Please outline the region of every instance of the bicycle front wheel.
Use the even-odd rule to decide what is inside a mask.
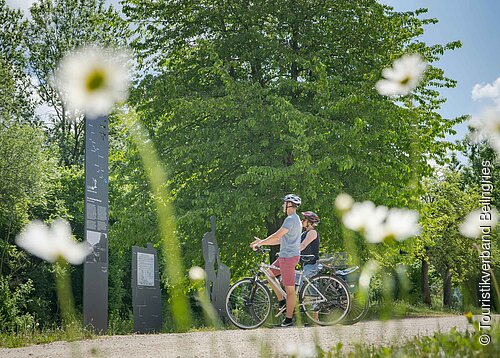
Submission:
[[[251,278],[245,278],[235,283],[229,290],[226,297],[226,313],[231,322],[236,326],[242,329],[253,329],[259,327],[268,319],[271,308],[271,295],[268,289],[262,283]]]
[[[309,319],[313,322],[320,325],[331,325],[341,322],[347,315],[351,307],[351,296],[347,286],[343,280],[332,276],[321,275],[314,277],[304,284],[299,295],[303,310]]]

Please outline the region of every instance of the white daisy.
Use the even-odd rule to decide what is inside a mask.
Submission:
[[[71,228],[68,222],[62,219],[58,219],[49,227],[40,221],[33,221],[27,225],[21,233],[17,236],[16,241],[17,245],[34,255],[49,262],[54,262],[61,258],[72,264],[77,265],[83,263],[84,259],[92,251],[87,243],[80,243],[72,239]]]
[[[370,230],[382,224],[386,216],[387,208],[383,206],[376,207],[374,203],[370,201],[366,201],[361,203],[354,203],[350,211],[344,214],[342,218],[344,225],[348,228],[352,230],[361,232]]]
[[[416,88],[420,81],[426,68],[426,64],[418,54],[413,54],[411,55],[406,55],[395,61],[394,62],[392,68],[385,68],[382,72],[382,76],[385,78],[378,81],[375,86],[380,95],[389,96],[407,95],[415,88]]]
[[[377,261],[373,260],[369,260],[364,267],[361,272],[359,280],[360,290],[365,293],[368,292],[368,291],[372,277],[376,274],[380,267],[380,266]]]
[[[492,228],[498,223],[499,217],[499,213],[494,207],[489,213],[485,213],[480,209],[475,210],[468,214],[464,222],[459,225],[459,230],[462,235],[466,237],[473,238],[477,238],[481,236],[483,232],[483,228],[487,227]]]
[[[69,54],[63,58],[56,73],[56,84],[69,110],[76,112],[82,112],[90,118],[95,118],[109,113],[115,103],[125,100],[128,95],[129,79],[127,63],[129,59],[128,55],[123,52],[95,47],[86,47]]]
[[[316,347],[313,343],[301,343],[299,344],[295,342],[289,341],[284,344],[284,349],[285,353],[288,357],[301,358],[314,358],[318,356],[318,353]]]
[[[202,268],[198,266],[194,266],[189,269],[189,276],[191,280],[196,281],[200,281],[205,279],[205,270]]]
[[[486,140],[491,147],[498,153],[500,154],[500,111],[495,108],[485,108],[479,116],[473,116],[469,122],[469,126],[474,130],[471,134],[471,139],[475,142],[480,142]]]
[[[350,229],[361,233],[369,243],[379,243],[388,238],[392,237],[399,241],[402,241],[408,238],[419,234],[421,230],[418,220],[419,214],[415,211],[407,209],[395,208],[389,209],[384,206],[375,206],[374,202],[366,201],[362,203],[354,203],[351,209],[343,215],[342,219],[345,226]]]
[[[345,193],[341,193],[336,197],[335,202],[335,206],[339,211],[343,212],[347,211],[351,209],[354,203],[353,199],[350,195]]]
[[[394,237],[397,241],[402,241],[410,237],[416,236],[420,234],[421,228],[418,222],[419,216],[418,212],[411,210],[403,208],[391,208],[384,224],[385,237]]]

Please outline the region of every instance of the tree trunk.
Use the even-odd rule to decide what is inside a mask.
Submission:
[[[443,305],[446,307],[451,307],[452,305],[452,291],[451,293],[452,284],[451,286],[452,280],[452,275],[451,270],[450,268],[446,268],[446,269],[443,281]]]
[[[429,264],[427,260],[427,255],[424,255],[426,256],[422,258],[421,275],[421,291],[423,303],[430,307],[432,306],[429,283]]]

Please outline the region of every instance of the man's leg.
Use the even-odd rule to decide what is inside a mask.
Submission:
[[[296,299],[295,294],[295,287],[293,286],[285,286],[285,291],[287,295],[286,306],[286,317],[290,319],[293,318],[293,317],[295,306]]]
[[[270,285],[275,293],[278,300],[281,301],[283,300],[283,296],[279,289],[273,284],[270,283]],[[269,269],[268,272],[271,277],[276,277],[272,269]],[[288,293],[287,294],[288,296]]]
[[[285,291],[287,295],[286,306],[286,317],[280,326],[285,327],[293,325],[293,320],[292,320],[294,312],[296,299],[295,296],[295,266],[298,262],[299,256],[287,258],[280,258],[280,266],[282,277],[282,282],[285,287]]]
[[[267,270],[268,273],[273,279],[281,274],[280,267],[279,258],[272,263],[273,267],[274,266],[278,268],[279,269],[275,269],[271,268]],[[284,299],[283,295],[279,289],[279,288],[270,282],[269,282],[277,298],[280,303],[280,308],[285,305],[284,304]]]

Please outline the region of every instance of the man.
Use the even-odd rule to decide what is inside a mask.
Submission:
[[[287,215],[280,229],[263,240],[255,237],[256,240],[249,245],[255,250],[260,246],[267,245],[280,245],[279,258],[272,264],[280,269],[269,269],[269,274],[274,277],[281,274],[283,283],[287,297],[286,301],[281,293],[276,288],[271,285],[276,294],[280,304],[280,308],[286,305],[286,317],[280,326],[284,327],[293,326],[293,316],[296,298],[295,295],[295,267],[299,261],[300,253],[301,221],[296,211],[301,202],[301,198],[293,194],[288,194],[283,199],[283,210]]]

